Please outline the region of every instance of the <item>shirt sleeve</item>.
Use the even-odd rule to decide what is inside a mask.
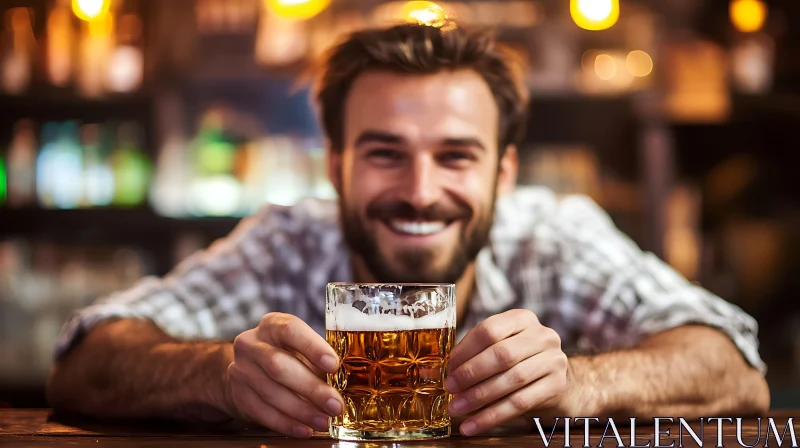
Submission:
[[[65,354],[83,334],[99,323],[110,319],[133,318],[150,320],[170,336],[181,339],[213,339],[230,340],[243,331],[253,327],[270,308],[269,296],[277,290],[287,290],[290,268],[299,269],[299,253],[287,249],[290,245],[284,243],[299,226],[292,220],[289,208],[268,205],[257,213],[242,220],[228,236],[215,242],[207,249],[190,256],[163,278],[146,277],[129,289],[100,299],[90,306],[75,312],[63,326],[54,353],[55,360]]]
[[[688,324],[703,324],[718,329],[730,337],[747,361],[762,373],[766,373],[766,366],[759,355],[756,320],[741,309],[688,280],[653,254],[642,251],[635,243],[615,227],[609,216],[588,197],[574,196],[563,199],[558,207],[551,226],[547,226],[559,249],[558,286],[561,298],[560,306],[569,321],[569,327],[578,332],[578,347],[601,350],[633,345],[643,338],[666,330]]]

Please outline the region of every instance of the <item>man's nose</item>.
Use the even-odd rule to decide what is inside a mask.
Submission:
[[[410,166],[407,175],[402,179],[401,193],[402,199],[418,210],[423,209],[439,201],[442,194],[441,180],[437,169],[436,162],[433,157],[420,155],[414,158]]]

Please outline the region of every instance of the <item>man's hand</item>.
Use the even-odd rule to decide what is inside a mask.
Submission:
[[[526,310],[512,310],[488,318],[474,328],[452,350],[449,362],[449,375],[445,383],[446,389],[455,395],[449,406],[449,414],[456,417],[479,411],[461,424],[460,432],[467,436],[482,433],[510,419],[520,416],[533,409],[553,407],[561,401],[566,392],[568,360],[562,350],[559,336],[555,331],[542,325],[534,313]]]
[[[340,394],[319,377],[314,368],[331,373],[337,370],[339,362],[337,355],[330,345],[305,323],[295,316],[278,313],[269,313],[262,318],[257,328],[242,333],[234,341],[234,360],[228,367],[227,401],[230,412],[234,417],[259,424],[283,434],[295,437],[311,437],[311,428],[323,431],[328,431],[328,417],[339,415],[343,412],[344,404]]]

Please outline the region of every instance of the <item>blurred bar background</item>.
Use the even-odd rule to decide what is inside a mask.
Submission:
[[[775,407],[800,406],[800,220],[797,182],[800,142],[800,2],[794,0],[465,0],[457,2],[384,2],[373,0],[2,0],[0,36],[0,406],[45,406],[43,386],[59,329],[72,310],[129,285],[143,275],[162,275],[183,258],[229,232],[239,220],[263,203],[292,204],[303,196],[336,197],[324,173],[324,144],[307,86],[297,81],[310,62],[345,32],[408,18],[428,22],[452,16],[464,24],[494,27],[501,39],[522,50],[531,66],[526,79],[533,93],[528,134],[521,149],[520,184],[545,185],[562,194],[581,193],[593,197],[640,246],[663,257],[681,272],[757,317]]]

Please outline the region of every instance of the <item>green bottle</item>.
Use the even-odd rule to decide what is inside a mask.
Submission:
[[[4,205],[6,201],[7,195],[7,181],[6,170],[4,160],[0,154],[0,206]]]
[[[225,130],[225,120],[221,111],[210,111],[203,118],[198,132],[192,143],[194,170],[189,188],[188,209],[191,214],[199,216],[231,216],[239,210],[242,199],[242,189],[241,182],[234,175],[237,151],[237,147]]]
[[[234,162],[236,146],[226,139],[221,128],[214,127],[202,130],[197,141],[197,154],[198,172],[202,176],[232,173],[234,166]]]
[[[153,168],[150,160],[140,148],[141,134],[139,127],[134,123],[124,123],[119,126],[116,147],[111,156],[111,163],[114,174],[115,181],[113,205],[123,207],[133,207],[143,205],[146,200]]]

